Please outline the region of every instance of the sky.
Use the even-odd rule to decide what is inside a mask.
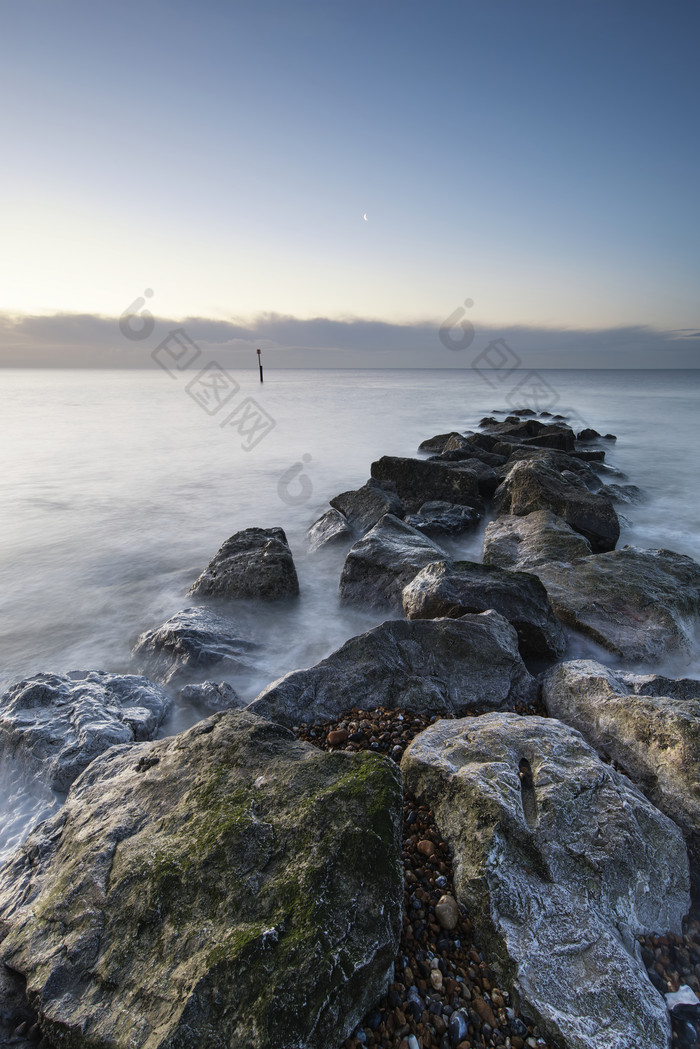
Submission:
[[[194,337],[227,349],[232,360],[260,342],[291,366],[402,362],[427,361],[447,318],[459,315],[484,339],[518,336],[540,366],[700,366],[700,148],[699,5],[696,0],[531,0],[337,2],[144,0],[107,4],[69,0],[0,0],[0,86],[3,156],[0,166],[0,363],[143,363],[116,323],[123,313],[146,308],[160,319],[160,332],[183,321]]]

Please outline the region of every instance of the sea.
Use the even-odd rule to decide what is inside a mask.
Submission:
[[[257,370],[217,372],[215,366],[198,374],[158,368],[150,370],[5,369],[0,374],[3,395],[0,490],[0,690],[38,672],[98,671],[134,672],[131,651],[137,637],[193,603],[186,591],[224,541],[237,531],[252,526],[283,528],[291,545],[300,581],[300,598],[276,604],[238,602],[234,609],[240,634],[260,644],[255,670],[227,679],[247,702],[282,674],[317,663],[351,637],[383,621],[381,612],[341,604],[337,588],[345,552],[334,548],[310,554],[305,534],[335,494],[361,486],[370,476],[370,464],[382,455],[413,456],[420,442],[434,434],[477,429],[482,416],[522,406],[567,415],[578,430],[585,425],[618,438],[606,444],[611,481],[636,484],[644,493],[641,503],[621,506],[621,545],[671,549],[700,560],[700,490],[697,465],[700,370],[513,370],[267,370],[261,385]],[[0,769],[0,858],[14,849],[34,823],[63,800]],[[480,561],[483,528],[443,544],[449,555]],[[160,734],[182,731],[202,715],[174,694],[174,707]],[[657,671],[700,678],[700,658],[667,660]],[[614,660],[591,642],[575,637],[568,655]]]

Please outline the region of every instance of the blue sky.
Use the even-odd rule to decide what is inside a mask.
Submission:
[[[146,2],[107,4],[70,0],[1,2],[0,85],[3,100],[2,229],[0,311],[13,316],[67,314],[118,316],[147,287],[154,291],[149,307],[161,317],[253,322],[263,314],[353,322],[367,318],[401,326],[438,323],[469,297],[474,325],[492,328],[698,330],[700,137],[698,133],[700,6],[694,2],[489,0],[421,3]]]

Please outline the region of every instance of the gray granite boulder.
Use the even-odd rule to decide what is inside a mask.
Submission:
[[[376,480],[371,478],[360,489],[344,492],[330,500],[331,507],[343,514],[353,532],[358,535],[363,535],[373,527],[385,514],[389,513],[397,517],[403,517],[405,509],[396,492],[395,486],[390,482]]]
[[[478,523],[481,517],[479,512],[470,507],[439,501],[423,503],[416,514],[407,515],[404,520],[412,527],[429,536],[454,535],[462,533],[475,527]]]
[[[298,579],[292,555],[283,528],[248,528],[235,534],[224,543],[210,563],[188,591],[193,595],[209,594],[232,598],[253,598],[269,601],[293,597],[299,594]]]
[[[401,761],[405,787],[433,809],[439,830],[452,847],[457,898],[465,905],[493,969],[529,1013],[538,1020],[553,1043],[571,1049],[657,1049],[670,1043],[670,1027],[664,1000],[649,982],[635,937],[660,930],[678,932],[689,905],[687,855],[680,830],[620,774],[601,761],[579,733],[553,719],[494,712],[475,718],[439,721],[414,738]]]
[[[402,596],[404,612],[408,619],[431,619],[448,616],[454,618],[469,613],[481,613],[493,608],[516,629],[520,653],[525,658],[556,660],[565,652],[566,638],[559,622],[554,615],[545,587],[537,577],[528,573],[508,571],[488,565],[467,561],[441,561],[429,564],[404,588]]]
[[[497,514],[511,514],[517,516],[524,516],[538,510],[551,510],[589,541],[594,552],[602,552],[614,549],[620,534],[619,520],[611,502],[604,497],[572,485],[562,478],[560,474],[544,461],[519,461],[512,466],[495,495],[494,502]]]
[[[239,709],[244,708],[246,704],[231,685],[225,681],[219,682],[205,681],[199,684],[190,684],[180,689],[178,693],[179,699],[186,703],[192,704],[210,714],[217,713],[224,710]]]
[[[608,650],[625,659],[653,664],[676,652],[691,653],[695,648],[695,628],[700,618],[700,565],[689,557],[666,550],[645,550],[626,546],[620,550],[581,558],[569,564],[554,562],[533,568],[546,587],[556,615],[566,625],[580,631]]]
[[[479,492],[478,479],[474,472],[452,468],[450,464],[419,459],[384,456],[371,465],[371,477],[381,481],[390,481],[394,483],[398,494],[408,512],[416,512],[422,504],[428,501],[442,501],[471,506],[478,510],[483,510],[483,502]]]
[[[215,715],[182,735],[105,754],[76,782],[61,812],[37,829],[3,870],[0,880],[0,957],[26,980],[27,994],[48,1037],[62,1046],[161,1049],[244,1046],[248,1049],[325,1049],[343,1042],[391,980],[401,924],[403,874],[400,855],[402,803],[400,773],[392,761],[371,754],[327,753],[297,740],[286,730],[242,711]]]
[[[248,639],[237,637],[234,624],[222,615],[203,607],[192,607],[180,611],[155,630],[145,632],[139,637],[132,652],[140,669],[162,683],[179,682],[199,676],[212,667],[225,674],[249,670],[253,667],[252,654],[259,646]]]
[[[684,679],[679,680],[614,671],[595,661],[576,660],[563,663],[549,671],[543,681],[543,697],[550,714],[579,730],[592,746],[608,755],[618,763],[656,806],[680,826],[688,845],[694,895],[700,899],[700,792],[698,788],[698,773],[700,769],[700,681]]]
[[[471,709],[511,709],[517,704],[528,704],[536,698],[536,685],[519,656],[515,630],[496,612],[453,619],[405,621],[389,621],[346,642],[339,650],[309,669],[292,672],[266,687],[248,709],[255,713],[290,727],[306,722],[318,722],[341,717],[354,707],[373,709],[380,706],[432,713],[459,713]]]
[[[355,539],[355,534],[343,514],[331,507],[315,522],[311,525],[307,532],[307,537],[310,549],[314,551],[328,545],[337,545],[351,543]]]
[[[171,706],[171,699],[156,683],[139,676],[96,672],[74,672],[64,675],[41,673],[15,684],[0,697],[0,764],[11,762],[28,777],[36,776],[50,789],[64,793],[80,773],[99,755],[112,746],[153,739]]]
[[[385,515],[378,524],[352,547],[346,557],[340,580],[340,594],[344,600],[379,607],[400,609],[402,589],[422,567],[433,561],[445,559],[446,554],[439,546],[416,529],[390,515]]]
[[[484,537],[483,554],[484,563],[499,567],[531,572],[538,566],[551,561],[570,562],[592,553],[590,543],[550,510],[540,510],[521,517],[506,515],[497,518],[486,526]]]

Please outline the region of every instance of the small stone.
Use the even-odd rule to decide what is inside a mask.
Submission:
[[[443,979],[442,974],[439,969],[432,969],[430,975],[430,981],[433,988],[436,992],[441,992],[443,988]]]
[[[435,907],[435,914],[440,925],[444,928],[450,930],[455,928],[459,919],[459,910],[458,905],[454,897],[450,894],[444,894],[440,899],[438,903]]]
[[[349,734],[346,730],[338,729],[328,733],[327,741],[330,746],[340,746],[348,740]]]
[[[468,1019],[463,1010],[457,1010],[450,1018],[448,1030],[450,1041],[453,1046],[457,1046],[462,1041],[467,1038],[468,1032]]]
[[[433,842],[427,839],[421,839],[417,845],[417,850],[423,855],[429,858],[435,854],[435,846]]]
[[[416,1035],[410,1035],[407,1040],[408,1049],[420,1049],[419,1044],[415,1036]]]

